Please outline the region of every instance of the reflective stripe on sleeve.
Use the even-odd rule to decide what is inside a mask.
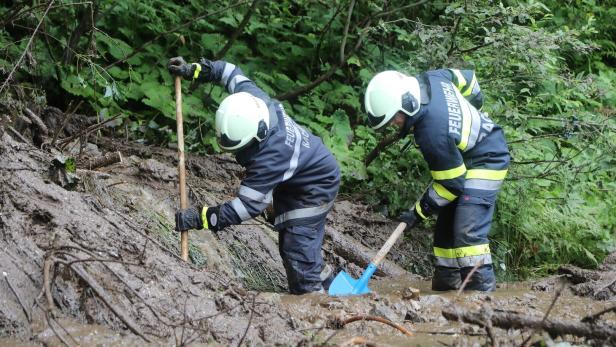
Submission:
[[[289,211],[279,215],[275,219],[275,225],[278,225],[290,220],[310,217],[322,215],[330,210],[334,204],[334,201],[317,206],[313,207],[302,208]]]
[[[467,151],[471,149],[476,145],[479,135],[481,128],[481,117],[478,110],[471,106],[471,127],[467,145],[464,150]]]
[[[466,174],[466,179],[472,179],[474,178],[492,180],[503,180],[506,176],[508,169],[502,170],[479,169],[469,169]]]
[[[227,86],[228,80],[231,74],[235,69],[236,67],[235,65],[230,63],[226,63],[223,71],[221,79],[221,83],[223,86]]]
[[[432,183],[432,187],[437,194],[448,201],[454,201],[457,196],[448,190],[442,185],[436,182]]]
[[[257,202],[263,203],[267,203],[268,204],[272,202],[272,191],[269,191],[269,192],[265,194],[258,191],[249,187],[242,185],[241,185],[239,189],[238,195],[248,198],[250,200]]]
[[[432,177],[436,180],[443,180],[452,179],[460,176],[466,173],[466,168],[463,162],[461,165],[455,168],[447,170],[433,171],[431,169],[431,173]]]
[[[242,82],[246,81],[250,81],[250,79],[245,76],[241,75],[237,75],[233,77],[229,83],[228,87],[228,91],[231,93],[235,93],[235,89],[236,85]]]
[[[467,96],[471,95],[472,91],[473,93],[474,88],[477,83],[476,78],[476,74],[473,73],[473,76],[471,81],[470,84],[467,85],[465,90],[462,93],[462,95],[466,97]]]
[[[495,190],[499,190],[504,180],[499,180],[477,179],[467,179],[464,184],[464,188],[465,188],[494,191]]]
[[[415,205],[415,210],[419,215],[420,217],[424,219],[424,220],[428,218],[429,217],[425,216],[421,208],[419,201],[417,201]]]
[[[230,203],[231,206],[243,222],[244,221],[252,218],[246,209],[244,205],[240,199],[238,198],[234,198]]]
[[[450,69],[450,70],[455,76],[457,83],[454,82],[455,86],[459,89],[457,90],[462,90],[466,85],[466,80],[460,71],[461,70],[455,69]]]

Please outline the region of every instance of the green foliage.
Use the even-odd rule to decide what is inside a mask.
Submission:
[[[599,1],[520,1],[452,1],[411,6],[403,0],[386,2],[358,1],[348,17],[349,0],[260,2],[223,58],[238,65],[269,95],[280,95],[321,79],[313,88],[284,103],[291,116],[320,136],[340,162],[343,175],[342,198],[360,199],[393,216],[411,205],[430,182],[428,171],[420,153],[412,147],[401,154],[405,140],[388,148],[367,168],[363,165],[364,158],[382,137],[365,126],[362,104],[363,90],[374,72],[396,68],[412,74],[429,69],[447,67],[475,69],[487,100],[483,109],[505,129],[513,159],[509,178],[500,196],[493,231],[495,256],[504,275],[523,276],[550,270],[564,262],[594,267],[616,244],[615,167],[616,61],[616,8]],[[69,4],[52,8],[15,78],[47,93],[48,99],[64,110],[71,100],[85,100],[89,111],[104,118],[121,113],[132,138],[162,145],[176,141],[173,81],[165,69],[167,58],[183,54],[190,62],[202,57],[212,58],[227,44],[250,7],[250,1],[232,8],[228,1],[98,1]],[[186,147],[193,152],[218,152],[213,129],[213,116],[217,105],[227,94],[219,85],[190,86],[183,82],[183,100]],[[0,33],[0,76],[6,76],[21,55],[44,9],[17,1],[14,5],[0,5],[0,16],[4,25]],[[95,18],[96,26],[88,25],[88,18]]]

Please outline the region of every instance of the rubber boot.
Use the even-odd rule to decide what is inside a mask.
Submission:
[[[432,280],[432,290],[439,291],[456,290],[460,288],[461,282],[461,276],[460,269],[455,268],[451,268],[436,266],[434,270],[434,274]]]
[[[327,264],[326,263],[323,269],[320,274],[320,277],[322,281],[322,285],[324,290],[327,291],[329,288],[335,277],[335,274],[331,267]]]
[[[487,292],[495,291],[496,287],[496,281],[494,272],[492,264],[487,264],[481,266],[475,271],[463,290],[473,290]],[[461,273],[462,279],[465,279],[472,269],[472,267],[466,267],[461,269]]]

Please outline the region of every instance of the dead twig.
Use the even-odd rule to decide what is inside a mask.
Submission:
[[[480,259],[471,270],[467,275],[462,284],[458,290],[457,295],[459,296],[462,292],[472,277],[473,275],[480,266],[483,265],[483,259]]]
[[[74,345],[67,341],[65,337],[64,337],[60,334],[58,332],[55,328],[52,323],[52,321],[56,321],[51,317],[51,313],[48,311],[46,311],[45,314],[46,321],[48,325],[53,332],[63,344],[69,347],[71,347]],[[75,345],[79,345],[76,341],[71,335],[67,333],[75,343]],[[61,326],[57,321],[56,322],[57,324]],[[64,332],[65,331],[67,330],[63,328]]]
[[[341,328],[350,323],[358,321],[374,321],[383,323],[397,329],[404,334],[408,336],[413,336],[413,333],[408,330],[404,327],[385,318],[377,316],[362,315],[358,315],[346,319],[342,321],[334,323],[334,326]]]
[[[552,310],[556,302],[562,293],[562,292],[565,287],[565,283],[567,282],[563,282],[560,287],[556,292],[552,301],[545,313],[542,321],[541,324],[544,324]],[[529,342],[533,335],[533,333],[531,333],[523,342],[520,346],[525,347]]]
[[[21,306],[28,321],[29,322],[31,322],[31,316],[21,298],[17,293],[17,292],[10,281],[7,273],[3,271],[3,275],[6,282],[10,289],[17,299],[18,302]]]
[[[123,114],[120,113],[103,121],[96,124],[92,125],[81,131],[66,138],[62,139],[58,142],[58,144],[62,149],[69,143],[75,139],[88,134],[101,128],[106,124],[114,120]]]
[[[237,346],[240,347],[244,340],[248,332],[251,325],[252,321],[255,311],[255,304],[256,298],[258,295],[258,293],[253,295],[253,298],[251,306],[251,313],[249,318],[248,323],[243,335],[239,341]]]
[[[29,142],[24,136],[11,126],[6,127],[23,142],[27,144],[29,144]]]
[[[26,107],[24,110],[28,118],[33,122],[34,122],[39,129],[43,134],[44,135],[48,135],[49,131],[46,125],[45,124],[38,115],[36,115],[33,111]]]
[[[616,312],[616,305],[607,308],[591,315],[584,317],[581,321],[586,323],[590,323],[595,321],[601,316],[606,313],[613,312],[611,311]]]
[[[67,112],[64,113],[64,119],[62,124],[60,128],[56,129],[50,145],[55,146],[58,137],[61,132],[63,131],[72,115],[76,112],[78,108],[82,105],[83,101],[79,101],[77,105],[71,110],[69,111],[71,105],[70,103],[67,109]]]

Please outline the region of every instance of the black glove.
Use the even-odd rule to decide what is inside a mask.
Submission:
[[[201,215],[202,208],[190,207],[186,209],[181,209],[177,211],[175,215],[176,225],[176,231],[184,231],[192,229],[203,229],[204,225],[202,220]]]
[[[181,57],[174,57],[169,60],[167,68],[171,74],[176,76],[180,76],[188,80],[193,80],[195,73],[198,64],[189,64]]]
[[[409,231],[412,228],[417,224],[418,218],[417,214],[414,209],[412,210],[408,210],[403,212],[398,216],[398,220],[407,224],[406,229],[405,227],[405,232]]]

